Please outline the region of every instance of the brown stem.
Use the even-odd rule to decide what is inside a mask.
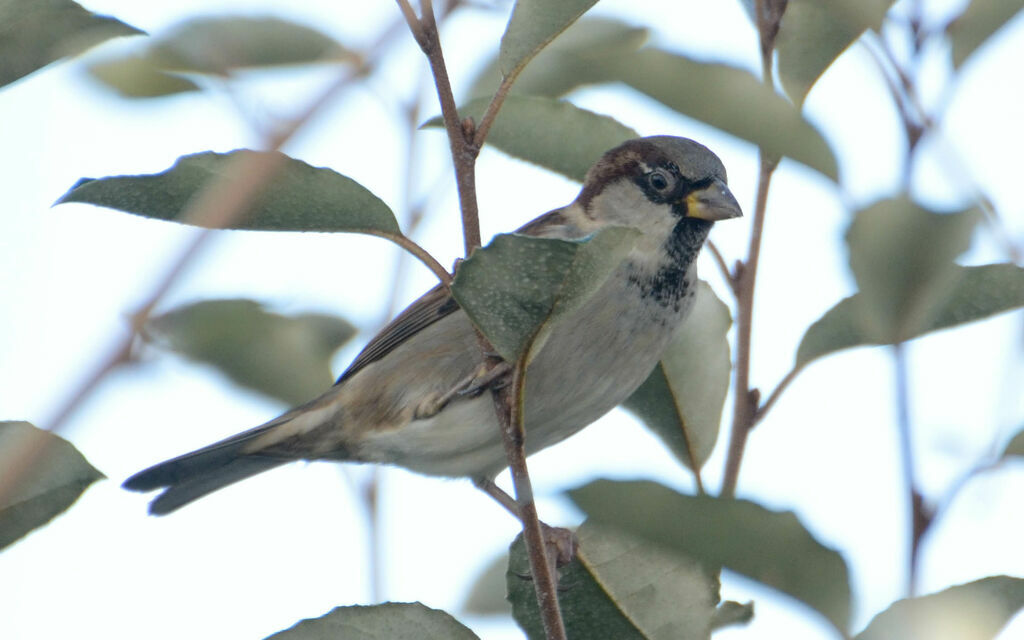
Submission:
[[[492,98],[476,129],[474,139],[474,143],[477,148],[481,148],[485,141],[487,135],[496,118],[501,107],[502,106],[515,79],[516,75],[510,75],[505,77]]]
[[[760,422],[777,401],[783,392],[792,382],[802,370],[803,366],[798,366],[791,369],[770,394],[765,402],[760,405],[755,413],[753,427]]]
[[[763,150],[760,154],[760,169],[756,201],[747,259],[737,281],[736,356],[734,388],[734,407],[730,441],[721,492],[722,497],[733,497],[735,493],[741,463],[748,435],[753,426],[757,408],[755,393],[750,387],[749,375],[750,371],[752,325],[755,283],[770,181],[777,162],[767,157]]]
[[[494,401],[510,466],[518,512],[521,520],[535,588],[547,640],[567,640],[557,596],[557,586],[552,567],[547,558],[547,550],[534,499],[532,484],[527,470],[525,448],[524,407],[526,357],[530,350],[526,349],[513,369],[512,384],[493,393]]]
[[[916,591],[921,545],[924,536],[931,525],[933,517],[931,510],[927,507],[916,483],[916,478],[909,404],[908,375],[905,346],[904,342],[893,345],[897,406],[897,421],[905,489],[908,499],[910,527],[911,531],[907,575],[906,597],[915,597]]]
[[[770,181],[778,162],[777,158],[769,157],[762,148],[759,152],[760,166],[757,193],[746,262],[736,271],[735,284],[737,292],[736,351],[733,418],[729,445],[720,496],[732,498],[735,494],[739,472],[749,432],[753,427],[759,402],[759,393],[750,387],[750,365],[754,292]],[[781,0],[756,0],[756,12],[761,48],[763,81],[769,88],[774,86],[772,67],[774,42],[786,3]]]
[[[437,276],[441,283],[447,286],[451,284],[452,277],[446,268],[442,265],[427,251],[421,246],[407,236],[401,233],[391,233],[380,231],[367,231],[365,233],[387,239],[400,246],[422,262],[426,266]]]
[[[731,273],[723,255],[713,241],[708,240],[706,245],[721,273],[732,291],[736,294],[736,280],[733,273]]]
[[[444,58],[437,27],[430,2],[424,2],[424,19],[416,19],[407,0],[397,0],[417,42],[427,58],[432,72],[452,155],[462,216],[465,255],[469,256],[473,250],[481,245],[481,239],[475,183],[475,163],[480,148],[473,141],[475,131],[460,122]]]

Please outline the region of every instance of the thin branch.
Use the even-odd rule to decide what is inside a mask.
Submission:
[[[518,512],[523,526],[523,533],[529,558],[536,593],[547,640],[566,640],[567,636],[562,619],[557,596],[557,585],[552,567],[548,560],[543,532],[536,509],[531,481],[526,467],[524,412],[526,358],[530,351],[526,348],[513,369],[512,384],[493,393],[495,408],[503,431],[507,457],[509,461]]]
[[[773,173],[778,163],[778,158],[771,157],[761,148],[759,154],[760,166],[756,200],[746,261],[734,276],[737,293],[736,352],[733,419],[729,445],[720,496],[732,498],[735,494],[739,472],[748,436],[754,425],[760,398],[758,390],[750,388],[750,367],[754,292],[767,205],[768,191]],[[755,7],[761,48],[762,82],[774,90],[773,63],[774,42],[786,4],[780,0],[757,0]]]
[[[485,141],[487,135],[497,116],[499,111],[505,100],[517,76],[511,75],[504,78],[496,91],[480,121],[477,125],[475,135],[473,140],[474,144],[477,148],[481,148]]]
[[[724,257],[714,242],[708,239],[706,245],[721,273],[735,295],[737,288],[736,280],[733,273],[729,269]]]
[[[432,11],[428,13],[431,3],[424,2],[424,19],[409,24],[417,41],[427,58],[432,72],[452,155],[462,216],[465,255],[469,256],[473,249],[481,245],[481,239],[475,181],[475,163],[480,148],[474,144],[472,127],[460,122],[436,24]],[[407,0],[398,0],[400,6],[408,6]]]
[[[759,423],[771,409],[785,390],[803,369],[803,366],[797,366],[789,371],[767,398],[756,411],[753,420],[753,426]]]
[[[365,232],[365,233],[390,240],[404,249],[418,259],[434,273],[443,285],[449,286],[452,280],[452,276],[445,267],[438,262],[432,255],[421,246],[404,234],[398,233],[392,233],[374,230]]]
[[[906,597],[914,597],[916,593],[918,571],[922,538],[933,521],[932,514],[925,506],[923,498],[916,484],[916,477],[909,404],[908,375],[906,359],[906,347],[904,343],[897,343],[893,347],[897,404],[897,422],[905,488],[909,504],[911,531],[907,576]]]

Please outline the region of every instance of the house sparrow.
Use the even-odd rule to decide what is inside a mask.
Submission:
[[[609,225],[630,226],[642,232],[632,250],[590,299],[556,326],[527,369],[525,395],[525,447],[528,455],[569,437],[623,402],[644,382],[692,306],[696,290],[695,259],[715,221],[741,216],[740,207],[726,186],[726,171],[719,158],[704,146],[685,138],[658,136],[631,140],[607,152],[589,171],[576,201],[535,219],[518,230],[523,235],[558,238],[583,238]],[[298,459],[390,463],[429,475],[472,478],[486,485],[508,464],[489,389],[506,382],[508,366],[488,369],[472,324],[446,288],[438,286],[414,302],[371,340],[333,387],[321,396],[255,428],[139,472],[123,483],[125,488],[138,491],[163,490],[149,505],[152,514],[166,514],[221,487]]]

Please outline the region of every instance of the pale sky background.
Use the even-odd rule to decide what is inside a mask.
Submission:
[[[94,485],[64,516],[0,553],[0,638],[260,638],[343,604],[370,604],[365,516],[355,491],[370,471],[353,465],[293,464],[233,486],[164,519],[146,516],[147,497],[122,491],[119,482],[139,469],[265,421],[285,408],[232,385],[214,370],[153,353],[144,364],[113,374],[62,432],[110,479]],[[257,140],[222,93],[136,102],[118,99],[85,78],[81,60],[53,66],[0,92],[0,175],[5,176],[0,219],[0,419],[25,419],[41,425],[119,335],[125,320],[194,231],[85,205],[49,206],[80,177],[163,171],[182,154],[255,145]],[[811,365],[750,439],[738,493],[772,508],[794,510],[820,541],[841,551],[851,568],[857,630],[901,594],[906,550],[906,513],[896,443],[891,362],[885,349],[846,352]],[[807,98],[807,115],[833,144],[843,173],[842,192],[799,165],[783,162],[773,183],[757,295],[753,382],[767,392],[787,373],[804,329],[853,288],[841,239],[851,211],[899,188],[901,129],[883,83],[862,45],[843,56]],[[993,446],[1024,426],[1020,312],[922,339],[910,347],[913,415],[919,478],[926,496],[934,499]],[[341,314],[367,331],[378,325],[393,273],[395,251],[382,240],[344,235],[224,233],[197,261],[167,299],[164,308],[200,299],[248,296],[282,312],[322,311]],[[460,616],[458,608],[477,573],[512,541],[518,524],[467,482],[428,479],[390,468],[383,472],[383,600],[416,601],[454,613],[486,640],[520,639],[522,633],[502,620]],[[950,151],[927,155],[914,174],[915,196],[938,209],[965,206],[972,179],[990,195],[1018,239],[1024,232],[1019,150],[1024,147],[1023,21],[1019,18],[963,69],[942,124]],[[409,96],[425,66],[409,36],[370,86],[347,92],[285,148],[289,155],[351,175],[400,212],[405,145],[390,95]],[[920,574],[924,594],[993,574],[1024,575],[1023,464],[973,479],[925,542]],[[692,480],[648,432],[617,411],[572,439],[529,460],[542,516],[548,523],[574,525],[582,518],[559,493],[596,477],[649,478],[692,492]],[[757,39],[737,2],[604,0],[593,12],[654,29],[652,42],[699,57],[757,69]],[[137,2],[96,0],[84,5],[156,34],[188,16],[233,13],[282,16],[315,26],[350,46],[367,43],[398,14],[393,2]],[[617,118],[643,133],[696,137],[718,153],[729,169],[730,185],[747,213],[753,209],[757,151],[751,146],[617,87],[573,93],[574,103]],[[495,152],[485,150],[477,172],[485,236],[514,227],[575,197],[578,185]],[[739,577],[726,575],[722,598],[757,602],[752,625],[720,633],[715,638],[828,638],[827,628],[811,611]],[[464,10],[446,27],[444,42],[456,89],[467,89],[484,52],[500,39],[507,13]],[[243,87],[241,97],[257,114],[292,114],[313,97],[328,72],[262,73]],[[461,250],[454,190],[447,185],[418,238],[447,265]],[[442,175],[443,134],[424,131],[420,188]],[[712,236],[731,262],[745,252],[746,222],[718,224]],[[921,90],[931,102],[947,84],[942,51],[934,51]],[[983,228],[963,262],[977,264],[1006,260]],[[410,264],[399,289],[405,304],[433,283],[427,270]],[[705,482],[719,486],[725,437],[705,470]],[[87,61],[143,44],[126,38],[90,52]],[[334,360],[339,373],[369,336],[363,333]],[[963,1],[927,2],[934,19],[954,13]],[[724,299],[727,292],[706,256],[702,271]],[[1024,618],[1019,616],[1000,638],[1024,638]]]

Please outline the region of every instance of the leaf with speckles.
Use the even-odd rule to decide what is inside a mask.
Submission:
[[[637,537],[587,521],[576,532],[580,547],[576,558],[566,566],[559,569],[558,599],[569,638],[613,638],[618,640],[707,640],[719,619],[719,581],[716,572],[691,559]],[[529,574],[529,562],[521,534],[511,546],[507,576],[507,590],[515,618],[530,640],[543,640],[545,636],[532,580],[522,577]]]
[[[355,181],[330,169],[314,167],[304,162],[275,152],[273,159],[282,165],[256,198],[246,213],[227,228],[236,229],[285,231],[323,231],[398,234],[400,229],[390,208],[374,194]],[[207,152],[183,156],[169,169],[158,174],[117,176],[96,179],[83,178],[58,200],[57,204],[76,202],[98,205],[146,217],[177,222],[187,222],[180,217],[188,204],[213,181],[223,179],[230,174],[231,165],[259,152],[248,150],[237,150],[226,153]]]
[[[452,287],[453,295],[470,318],[506,361],[515,363],[527,349],[534,354],[541,348],[555,323],[581,305],[597,290],[632,247],[639,233],[629,228],[611,227],[580,240],[541,238],[515,234],[497,235],[488,246],[477,250],[459,266]]]

